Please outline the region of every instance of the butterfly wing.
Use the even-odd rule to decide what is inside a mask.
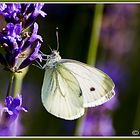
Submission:
[[[63,59],[62,58],[61,63],[65,65],[65,67],[71,71],[71,72],[75,77],[78,81],[81,89],[82,90],[82,94],[84,101],[83,107],[92,107],[103,104],[104,103],[113,97],[115,93],[114,90],[114,84],[110,77],[103,72],[93,67],[89,66],[85,64],[74,60],[67,59]]]
[[[79,84],[77,80],[69,70],[65,68],[66,67],[62,64],[59,64],[52,68],[46,68],[42,89],[42,93],[41,95],[43,104],[47,111],[56,116],[67,120],[72,120],[78,118],[84,114],[83,101],[83,97],[79,95],[81,95],[81,90],[79,86]]]

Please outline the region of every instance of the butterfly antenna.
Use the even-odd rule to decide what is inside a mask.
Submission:
[[[49,46],[51,45],[47,45],[51,51],[52,52],[53,51],[51,47]]]
[[[59,38],[58,31],[58,27],[56,27],[56,32],[57,44],[57,52],[59,49]]]

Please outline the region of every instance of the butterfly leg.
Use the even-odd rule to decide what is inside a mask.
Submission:
[[[51,55],[47,55],[40,51],[38,52],[40,52],[42,57],[46,57],[47,58],[42,58],[42,60],[47,61],[49,60],[47,59],[49,59]]]
[[[44,67],[36,60],[35,60],[38,65],[34,64],[31,65],[38,67],[40,69],[44,69]]]
[[[42,51],[38,51],[40,52],[42,56],[44,56],[48,57],[49,55],[44,54]]]
[[[42,56],[47,56],[47,55],[43,53],[43,52],[39,50],[39,52],[40,52]]]

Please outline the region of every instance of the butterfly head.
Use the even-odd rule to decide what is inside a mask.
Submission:
[[[49,67],[52,67],[56,65],[57,63],[61,58],[61,56],[60,56],[58,51],[56,50],[52,50],[52,54],[49,56],[47,64]]]
[[[56,62],[60,60],[61,58],[61,56],[60,56],[58,51],[57,50],[53,50],[51,55],[51,59],[54,59]]]

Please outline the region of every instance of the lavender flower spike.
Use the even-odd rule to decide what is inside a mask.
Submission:
[[[22,106],[22,97],[23,96],[19,95],[18,96],[14,98],[10,96],[6,97],[5,102],[5,107],[3,109],[3,113],[7,113],[7,115],[6,115],[10,122],[14,121],[17,117],[20,112],[20,111],[24,110],[22,111],[27,112],[27,109],[26,108]]]
[[[4,64],[4,69],[15,73],[16,72],[21,72],[21,70],[31,64],[34,60],[39,59],[41,62],[42,58],[40,54],[39,50],[43,41],[41,36],[37,34],[38,30],[38,25],[35,21],[36,17],[40,15],[44,17],[48,14],[42,11],[42,9],[44,5],[43,3],[27,4],[10,4],[2,3],[4,4],[0,4],[0,13],[5,19],[7,23],[6,27],[4,27],[0,33],[0,47],[1,45],[0,54],[0,62],[3,66]],[[33,24],[33,28],[28,28],[32,26]],[[27,29],[27,28],[31,30],[27,30]]]

